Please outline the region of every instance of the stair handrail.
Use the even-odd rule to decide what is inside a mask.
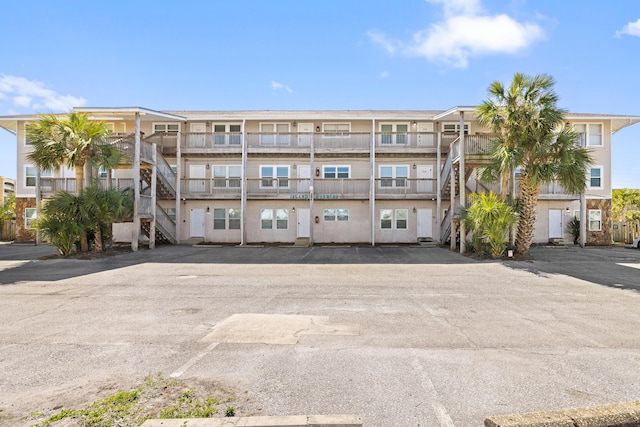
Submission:
[[[175,195],[176,190],[176,186],[177,178],[176,174],[164,157],[161,153],[159,149],[157,149],[156,158],[156,163],[157,171],[158,175],[172,191]]]
[[[171,241],[175,242],[176,226],[175,221],[167,214],[165,210],[158,205],[156,205],[155,215],[156,223],[156,227],[160,229]]]
[[[440,233],[441,243],[445,241],[448,236],[448,232],[449,234],[451,229],[452,214],[453,208],[452,210],[452,205],[448,205],[450,206],[446,209],[446,214],[442,220],[439,226],[440,226]]]
[[[452,155],[451,151],[449,151],[443,167],[441,173],[441,186],[440,190],[441,194],[444,193],[444,190],[449,183],[450,175],[452,164]]]

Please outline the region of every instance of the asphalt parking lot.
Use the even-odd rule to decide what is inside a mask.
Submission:
[[[162,371],[167,376],[234,382],[245,388],[264,415],[325,414],[357,414],[367,426],[481,426],[485,416],[640,400],[640,309],[640,251],[624,248],[534,248],[531,261],[478,261],[443,249],[411,247],[216,248],[166,247],[96,260],[36,259],[53,251],[47,247],[0,245],[0,424],[5,425],[25,411],[39,410],[38,405],[59,405],[76,394],[84,393],[100,380],[132,378]]]

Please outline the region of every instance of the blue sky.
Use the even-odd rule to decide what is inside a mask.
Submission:
[[[0,20],[0,115],[66,111],[74,106],[140,106],[157,110],[358,109],[447,109],[456,105],[476,105],[482,102],[491,81],[509,82],[515,72],[551,74],[556,80],[560,106],[572,112],[640,115],[640,1],[634,0],[599,2],[544,0],[314,0],[268,1],[260,0],[176,1],[103,1],[2,1]],[[640,123],[614,135],[613,187],[640,187]],[[0,176],[16,177],[13,136],[0,129]]]

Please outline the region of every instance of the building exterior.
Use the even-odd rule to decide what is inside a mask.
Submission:
[[[0,200],[0,204],[4,204],[5,199],[10,196],[15,195],[15,189],[16,181],[13,179],[7,178],[0,176],[0,188],[2,188],[2,199]]]
[[[117,145],[128,155],[128,162],[113,172],[112,183],[120,188],[133,188],[136,196],[135,222],[119,226],[115,233],[122,240],[148,240],[151,247],[159,240],[172,243],[193,243],[204,242],[238,244],[274,243],[323,244],[359,243],[364,244],[416,243],[420,241],[464,242],[454,219],[456,208],[465,203],[468,192],[498,190],[475,180],[477,168],[487,163],[491,134],[475,121],[475,107],[457,107],[440,111],[155,111],[139,107],[123,108],[75,108],[94,119],[103,121],[113,130],[108,142]],[[580,142],[590,149],[595,161],[589,172],[587,192],[583,195],[567,194],[557,183],[541,187],[534,243],[544,243],[552,239],[573,240],[566,226],[571,217],[581,215],[585,244],[609,244],[611,240],[611,162],[612,134],[639,121],[640,117],[569,113],[565,118],[581,136]],[[35,233],[31,225],[43,200],[60,190],[76,191],[74,170],[39,171],[25,159],[30,147],[25,137],[25,124],[38,119],[37,115],[0,117],[0,126],[16,135],[18,170],[16,186],[18,240],[35,240]],[[99,176],[106,181],[108,172],[103,170]]]

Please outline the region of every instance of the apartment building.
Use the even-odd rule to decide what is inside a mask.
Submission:
[[[16,181],[13,179],[0,176],[0,188],[2,188],[2,199],[0,200],[0,204],[4,204],[5,199],[10,196],[15,195],[15,187]]]
[[[113,132],[107,142],[118,145],[127,155],[128,162],[112,172],[112,183],[122,189],[133,188],[137,200],[134,222],[117,226],[116,237],[122,240],[145,241],[152,247],[157,242],[247,244],[269,243],[292,244],[387,244],[432,241],[454,245],[461,240],[454,214],[470,192],[498,190],[476,180],[477,169],[489,162],[490,131],[477,124],[474,107],[459,107],[435,111],[156,111],[139,108],[76,108],[93,119],[104,121]],[[545,243],[552,239],[572,240],[566,226],[570,219],[581,214],[586,244],[609,244],[611,240],[611,164],[612,134],[639,121],[640,117],[569,113],[565,119],[582,136],[579,142],[590,149],[596,163],[590,169],[585,195],[568,194],[558,183],[541,186],[534,243]],[[76,191],[74,170],[40,171],[25,159],[30,148],[25,135],[25,124],[38,119],[37,115],[0,117],[0,126],[16,135],[18,172],[16,185],[18,240],[28,241],[36,238],[31,224],[43,200],[60,190]],[[110,171],[100,171],[100,177],[105,183]]]

